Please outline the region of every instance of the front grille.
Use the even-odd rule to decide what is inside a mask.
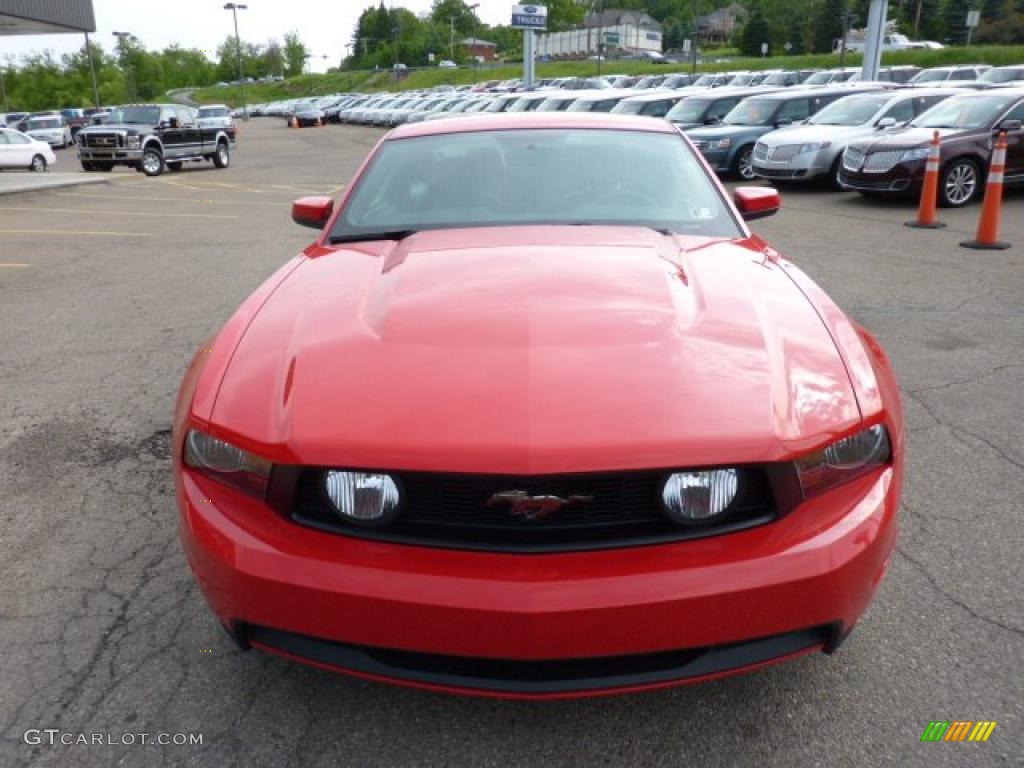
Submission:
[[[759,467],[743,470],[740,490],[728,514],[709,527],[684,527],[672,522],[661,512],[660,491],[667,472],[590,473],[541,476],[481,475],[413,472],[396,474],[402,487],[404,503],[402,514],[388,526],[380,528],[353,527],[338,517],[323,490],[323,470],[303,470],[298,478],[291,515],[296,522],[347,535],[430,546],[501,551],[543,552],[632,546],[706,536],[738,530],[767,522],[775,516],[774,498],[766,472]],[[590,497],[589,501],[574,501],[540,520],[513,516],[509,505],[487,505],[494,493],[515,490],[534,496]]]
[[[84,145],[89,148],[110,149],[121,147],[125,144],[123,135],[114,133],[106,133],[88,132],[84,134]]]
[[[778,163],[789,162],[800,152],[802,145],[798,144],[792,145],[783,145],[775,148],[772,152],[770,158],[770,162]]]
[[[899,161],[904,151],[901,150],[897,151],[884,151],[868,154],[865,160],[863,168],[865,172],[883,173],[892,169]]]

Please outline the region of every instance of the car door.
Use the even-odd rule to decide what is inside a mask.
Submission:
[[[185,138],[184,127],[179,123],[176,111],[172,108],[163,108],[160,114],[160,124],[158,129],[164,149],[164,157],[170,160],[184,155],[183,147]]]
[[[0,129],[0,167],[14,167],[14,157],[15,147],[9,141],[9,131]]]
[[[1018,183],[1024,182],[1024,128],[1007,132],[1007,144],[1006,173],[1007,181]],[[1002,119],[1001,123],[1010,120],[1020,121],[1024,126],[1024,100],[1015,105]]]
[[[27,168],[31,162],[34,150],[30,139],[26,136],[15,131],[4,131],[7,140],[6,151],[7,160],[5,161],[10,167],[23,168]]]
[[[175,112],[182,134],[182,156],[202,155],[203,147],[202,134],[195,111],[187,107],[176,107]]]

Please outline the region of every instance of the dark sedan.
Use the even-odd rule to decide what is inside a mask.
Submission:
[[[1024,117],[1024,89],[1007,89],[966,94],[945,100],[910,123],[906,128],[890,131],[873,138],[851,143],[844,154],[839,180],[844,187],[869,195],[918,193],[922,185],[930,141],[937,130],[941,138],[940,173],[938,189],[938,204],[945,207],[959,207],[967,204],[980,195],[989,163],[995,134],[1000,130],[1007,131],[1008,145],[1005,184],[1024,183],[1024,132],[1021,128]]]

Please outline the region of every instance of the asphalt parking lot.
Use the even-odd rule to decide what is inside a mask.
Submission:
[[[956,245],[973,234],[979,208],[939,212],[948,229],[924,232],[903,227],[914,206],[816,190],[783,189],[784,210],[753,227],[813,277],[886,346],[902,381],[910,435],[901,540],[889,573],[868,615],[835,657],[814,656],[724,681],[635,696],[539,704],[456,698],[367,683],[235,648],[209,614],[180,550],[168,452],[171,414],[180,377],[193,352],[270,273],[311,240],[312,232],[291,224],[288,205],[295,196],[338,193],[382,131],[354,126],[291,130],[275,119],[249,122],[227,171],[207,165],[154,179],[121,169],[106,184],[0,198],[0,563],[0,648],[0,765],[405,766],[689,766],[1020,765],[1024,708],[1024,600],[1021,593],[1024,507],[1024,192],[1009,193],[1001,232],[1011,251],[977,252]],[[28,729],[56,729],[73,734],[202,733],[202,745],[31,745],[23,737]],[[920,743],[930,720],[994,720],[999,723],[988,743]]]

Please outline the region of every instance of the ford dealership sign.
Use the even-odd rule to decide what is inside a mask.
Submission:
[[[528,4],[526,5],[512,5],[511,27],[521,29],[537,29],[542,30],[546,29],[547,13],[547,8],[544,6]]]

